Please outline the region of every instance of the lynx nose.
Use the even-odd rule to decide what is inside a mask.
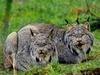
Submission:
[[[81,38],[77,38],[77,40],[76,38],[77,42],[81,43],[80,42],[82,41]]]
[[[44,53],[42,49],[40,49],[39,52],[39,54],[43,54]]]
[[[39,49],[39,54],[46,54],[46,51],[42,49]]]
[[[80,40],[76,41],[80,43],[82,41]]]
[[[40,49],[38,53],[40,57],[41,57],[45,58],[47,55],[47,51]]]

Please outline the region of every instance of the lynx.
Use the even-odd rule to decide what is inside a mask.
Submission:
[[[31,24],[24,27],[17,32],[12,33],[9,35],[8,36],[5,43],[4,56],[5,58],[3,59],[7,61],[3,63],[6,64],[6,62],[9,63],[7,67],[5,64],[5,68],[12,67],[10,66],[14,63],[13,62],[11,63],[10,64],[8,60],[6,60],[6,56],[8,53],[8,57],[13,55],[14,53],[15,55],[15,61],[16,69],[21,70],[29,70],[32,66],[37,65],[43,66],[47,64],[53,60],[55,59],[56,61],[57,57],[57,50],[53,40],[52,41],[53,36],[52,38],[53,30],[53,26],[48,25],[50,24],[42,23],[38,23],[34,24]],[[13,60],[13,57],[8,58],[12,60]]]
[[[18,54],[17,52],[16,60],[17,58],[17,63],[16,61],[18,69],[23,70],[27,70],[31,68],[31,67],[35,65],[44,66],[51,62],[52,60],[56,60],[57,58],[57,53],[56,48],[54,44],[51,39],[51,36],[43,33],[37,33],[34,35],[35,34],[31,32],[33,36],[31,37],[31,41],[29,47],[27,44],[25,48],[26,49],[21,50]]]
[[[64,35],[64,38],[65,50],[63,54],[59,56],[59,61],[62,62],[66,63],[70,63],[70,61],[73,63],[79,63],[86,59],[86,54],[88,54],[90,52],[91,48],[91,47],[93,44],[93,35],[92,35],[90,31],[89,33],[89,28],[87,27],[89,27],[87,23],[83,24],[76,24],[72,26],[73,25],[70,25]]]
[[[84,56],[79,49],[74,46],[71,39],[66,35],[66,41],[67,42],[63,41],[64,45],[63,43],[63,49],[61,53],[59,54],[58,52],[58,57],[59,63],[66,64],[71,64],[80,63],[82,60]]]

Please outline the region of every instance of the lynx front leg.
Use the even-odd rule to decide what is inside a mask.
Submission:
[[[12,59],[10,55],[6,56],[4,58],[4,68],[8,68],[12,66]]]

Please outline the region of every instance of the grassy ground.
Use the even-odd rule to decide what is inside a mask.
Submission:
[[[84,11],[83,7],[84,8],[86,9],[86,5],[85,0],[27,0],[20,0],[25,2],[13,2],[11,11],[10,20],[9,25],[10,23],[10,25],[7,32],[5,32],[6,31],[2,30],[3,24],[4,11],[5,7],[5,2],[4,0],[0,0],[0,75],[12,75],[12,69],[7,69],[6,71],[3,67],[3,44],[5,39],[4,36],[7,36],[10,32],[15,31],[17,31],[22,27],[28,24],[28,23],[35,22],[45,22],[52,23],[60,27],[65,27],[65,22],[64,20],[65,18],[68,19],[69,22],[75,22],[76,18],[77,17],[75,13],[76,13],[77,8],[83,9],[81,10]],[[46,67],[41,69],[37,68],[33,68],[32,71],[29,72],[18,72],[18,75],[24,75],[26,73],[26,75],[32,75],[32,73],[37,72],[47,73],[47,75],[61,75],[65,73],[74,72],[82,70],[88,70],[86,69],[92,70],[90,69],[100,68],[100,30],[96,30],[93,34],[95,38],[94,41],[94,45],[90,54],[89,53],[89,58],[92,59],[88,61],[80,64],[70,65],[63,65],[56,63],[52,63],[50,64]],[[90,7],[92,12],[98,16],[100,16],[100,9],[99,11],[100,5],[100,1],[98,0],[88,0],[88,2],[91,6]],[[89,14],[81,14],[80,17],[81,17],[81,21],[85,20]],[[3,34],[4,32],[7,34],[5,35]],[[21,1],[19,0],[13,0],[16,1]]]

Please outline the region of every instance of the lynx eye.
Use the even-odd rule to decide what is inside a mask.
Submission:
[[[41,48],[42,47],[46,45],[48,44],[45,43],[40,43],[38,44]]]
[[[34,45],[38,45],[40,44],[36,41],[35,40]]]
[[[44,43],[40,42],[42,43],[37,43],[33,44],[36,45],[40,47],[47,45],[48,44]]]
[[[73,37],[77,35],[74,33],[73,33],[68,36],[73,36]]]
[[[37,45],[39,45],[39,43],[34,44]]]
[[[81,37],[85,35],[83,32],[81,35]]]
[[[47,43],[42,43],[42,47],[43,46],[47,45]]]
[[[52,49],[53,48],[48,48],[48,51],[51,51]]]

